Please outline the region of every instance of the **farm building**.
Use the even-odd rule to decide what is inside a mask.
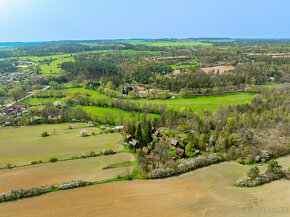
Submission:
[[[179,148],[176,150],[176,155],[181,158],[183,158],[185,155],[185,151],[183,149]]]
[[[171,142],[171,146],[172,148],[176,148],[180,145],[178,141],[176,139],[172,139]]]

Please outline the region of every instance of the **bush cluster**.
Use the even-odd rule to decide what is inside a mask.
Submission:
[[[184,173],[199,168],[222,161],[222,158],[218,156],[215,154],[211,154],[207,157],[201,156],[191,159],[183,159],[179,161],[177,167],[175,168],[171,168],[162,166],[151,171],[146,175],[146,178],[154,179],[157,178],[162,178],[171,176]]]
[[[65,183],[63,183],[57,186],[59,187],[56,188],[63,190],[68,189],[75,188],[87,185],[88,183],[81,180],[77,181],[73,181]]]
[[[25,198],[40,195],[40,194],[45,193],[55,188],[53,185],[48,185],[50,186],[41,185],[43,186],[29,188],[27,189],[20,188],[18,189],[13,189],[6,193],[1,193],[0,196],[0,202],[3,202]]]
[[[237,181],[234,185],[236,186],[243,187],[252,187],[260,185],[271,182],[272,181],[277,180],[285,176],[289,173],[286,169],[284,169],[279,165],[277,161],[271,161],[269,163],[267,171],[263,174],[260,174],[260,172],[258,168],[256,167],[252,168],[248,174],[248,177],[242,180]]]

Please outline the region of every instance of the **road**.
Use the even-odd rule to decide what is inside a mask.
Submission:
[[[33,96],[33,95],[42,91],[48,90],[50,86],[47,86],[45,87],[39,91],[35,92],[36,93],[31,93],[28,95],[24,97],[17,101],[15,101],[7,105],[5,105],[7,106],[2,109],[4,109],[13,105],[18,102],[20,102],[24,100]]]

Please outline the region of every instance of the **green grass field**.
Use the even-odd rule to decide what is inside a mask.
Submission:
[[[39,105],[46,104],[44,103],[50,102],[54,103],[56,101],[62,100],[58,98],[28,98],[26,99],[22,101],[21,100],[21,104]]]
[[[44,74],[55,74],[64,73],[64,72],[61,68],[61,64],[65,62],[73,62],[76,60],[72,57],[67,57],[65,58],[61,58],[53,61],[48,65],[46,64],[40,65],[41,73]]]
[[[68,89],[64,89],[63,91],[70,93],[80,92],[84,92],[88,94],[92,97],[101,98],[107,98],[107,96],[103,94],[98,93],[97,91],[85,89],[86,88],[72,88]]]
[[[34,62],[37,62],[45,60],[56,59],[61,59],[66,57],[70,57],[75,54],[72,53],[68,53],[70,54],[62,54],[58,55],[44,56],[39,57],[37,56],[30,56],[16,57],[23,61],[24,60],[30,60]]]
[[[157,100],[139,99],[133,101],[142,103],[144,102],[149,103],[165,104],[175,109],[190,108],[195,112],[199,113],[197,114],[202,114],[202,109],[210,109],[214,111],[218,109],[221,104],[221,106],[232,105],[241,104],[245,103],[249,103],[251,100],[255,95],[251,94],[240,93],[240,94],[223,95],[215,96],[201,96],[189,98],[184,99],[184,98],[161,100],[155,99]]]
[[[211,47],[212,45],[211,43],[207,43],[193,42],[184,42],[182,43],[153,43],[149,45],[153,46],[157,46],[161,47],[182,46],[189,47],[198,46],[207,47]]]
[[[120,150],[120,143],[122,136],[119,134],[105,134],[93,136],[81,137],[80,134],[80,130],[85,129],[90,136],[92,132],[98,132],[100,129],[92,127],[87,128],[85,123],[75,123],[73,124],[67,123],[65,124],[35,125],[35,126],[7,127],[0,128],[0,167],[4,167],[7,163],[11,163],[14,165],[18,165],[30,163],[32,161],[41,160],[46,161],[50,158],[55,157],[59,159],[69,158],[92,151],[98,151],[106,149]],[[40,135],[45,131],[49,132],[50,136],[44,138]],[[72,129],[68,129],[71,124]]]
[[[135,114],[127,111],[111,108],[98,107],[88,106],[77,106],[75,107],[80,108],[92,115],[94,118],[97,114],[98,116],[98,120],[103,121],[104,121],[105,117],[108,116],[114,116],[116,120],[119,120],[122,116],[123,120],[136,120],[138,121],[143,119],[143,114],[140,114],[140,118],[138,113]],[[159,117],[159,115],[153,114],[148,114],[151,118],[152,119]]]
[[[175,69],[178,68],[186,68],[193,67],[196,65],[170,65],[170,67]]]

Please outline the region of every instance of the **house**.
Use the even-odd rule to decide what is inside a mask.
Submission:
[[[180,145],[178,141],[176,139],[172,139],[171,142],[171,146],[172,148],[176,148]]]
[[[150,155],[150,149],[146,147],[144,147],[143,146],[142,151],[148,155],[149,153]]]
[[[196,150],[195,153],[197,155],[201,155],[203,153],[199,150]]]
[[[30,105],[28,104],[22,105],[17,102],[18,103],[15,103],[12,105],[1,110],[0,109],[0,113],[5,115],[10,114],[17,114],[21,113],[26,109],[30,107]]]
[[[167,139],[163,136],[162,135],[161,139],[164,143],[166,140]]]
[[[176,155],[181,158],[185,157],[185,150],[184,150],[180,148],[179,147],[176,151]]]
[[[156,155],[154,153],[150,153],[148,157],[148,158],[152,160],[156,159]]]
[[[132,139],[134,137],[130,134],[127,134],[126,137],[128,140]]]
[[[161,137],[162,136],[159,131],[156,130],[154,134],[156,137]]]
[[[139,147],[138,146],[138,141],[134,139],[129,143],[135,148]]]
[[[157,131],[156,130],[153,126],[152,128],[152,132],[153,134]]]
[[[141,93],[145,91],[145,88],[143,87],[137,87],[137,92],[140,93],[141,91]]]

